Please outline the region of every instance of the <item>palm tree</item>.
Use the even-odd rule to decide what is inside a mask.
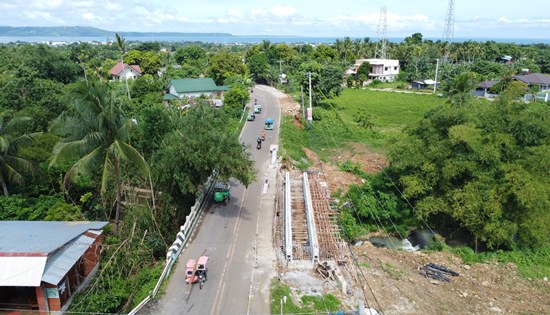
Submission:
[[[106,85],[97,81],[91,81],[88,87],[85,83],[79,83],[74,89],[70,111],[64,114],[60,119],[59,130],[65,139],[58,143],[54,149],[54,155],[50,165],[77,160],[67,173],[64,182],[64,188],[69,179],[74,179],[82,175],[94,175],[97,169],[101,170],[101,193],[104,208],[107,204],[105,196],[109,179],[114,178],[116,195],[115,232],[118,232],[121,204],[121,162],[125,161],[132,165],[143,175],[149,176],[149,168],[140,153],[129,144],[129,132],[132,125],[131,120],[127,118],[121,106],[115,100],[114,95],[109,95]]]
[[[342,50],[344,55],[344,59],[348,61],[348,57],[352,52],[353,47],[351,39],[349,37],[345,37],[342,44]]]
[[[123,55],[125,51],[125,39],[117,33],[115,33],[117,45],[119,48],[121,52],[121,63],[124,70],[124,66]],[[125,74],[125,80],[128,97],[130,100],[131,98],[128,83],[127,77]]]
[[[453,106],[460,107],[466,105],[469,100],[473,98],[472,92],[476,87],[478,83],[476,79],[474,74],[470,72],[463,72],[458,74],[445,90],[448,98],[447,102]]]
[[[341,40],[340,39],[336,39],[335,42],[334,47],[338,54],[338,58],[341,59],[342,59],[343,54],[342,49],[342,45],[343,45]]]
[[[355,59],[364,58],[365,56],[364,46],[363,45],[361,39],[357,38],[352,43],[353,48],[353,52],[355,56]]]
[[[22,172],[32,172],[34,168],[31,162],[17,155],[20,148],[32,142],[36,136],[40,135],[42,133],[35,133],[19,135],[16,129],[18,125],[29,122],[31,119],[27,117],[12,118],[11,120],[6,120],[5,114],[1,113],[0,116],[0,183],[2,187],[4,196],[9,196],[8,186],[8,182],[19,184],[23,183],[24,179]]]
[[[270,41],[266,39],[264,39],[260,44],[261,50],[267,54],[271,49],[272,47],[272,45]]]

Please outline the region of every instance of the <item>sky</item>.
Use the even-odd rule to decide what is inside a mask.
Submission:
[[[444,21],[447,14],[448,0],[442,0],[317,0],[237,0],[165,0],[161,1],[145,0],[0,0],[0,26],[91,26],[115,32],[135,31],[142,32],[222,32],[237,35],[287,35],[322,37],[367,37],[376,38],[381,8],[387,6],[387,38],[401,38],[419,32],[426,38],[442,38]],[[508,0],[455,0],[454,38],[515,38],[550,39],[550,12],[547,0],[530,0],[525,2]]]

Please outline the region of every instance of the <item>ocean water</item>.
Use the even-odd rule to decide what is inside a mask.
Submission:
[[[287,43],[291,44],[306,43],[311,44],[334,43],[336,39],[343,39],[343,37],[314,37],[292,36],[254,35],[213,36],[204,36],[200,35],[190,36],[153,36],[125,37],[126,41],[159,42],[200,42],[226,44],[232,44],[259,43],[266,39],[274,43]],[[114,36],[110,37],[67,37],[45,36],[36,37],[32,36],[6,37],[0,36],[0,43],[20,42],[37,43],[60,42],[89,42],[93,41],[97,42],[114,41]],[[503,43],[528,44],[550,44],[550,38],[544,39],[510,38],[455,38],[453,42],[461,42],[470,40],[480,42],[493,41]],[[405,38],[396,37],[388,38],[388,41],[397,43],[401,42]],[[432,41],[442,40],[439,38],[423,38],[426,40],[434,40]],[[370,37],[371,41],[376,41],[378,38]],[[353,40],[359,37],[349,37]]]

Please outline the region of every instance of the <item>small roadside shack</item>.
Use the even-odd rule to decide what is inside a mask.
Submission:
[[[57,311],[61,312],[65,311],[75,294],[86,286],[95,273],[99,265],[100,253],[102,242],[102,230],[109,222],[100,222],[78,221],[72,222],[50,221],[0,221],[0,309],[5,309],[26,311],[38,311],[44,314]]]

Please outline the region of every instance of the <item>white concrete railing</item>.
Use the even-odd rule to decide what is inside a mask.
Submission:
[[[168,276],[173,265],[181,253],[185,248],[190,238],[194,231],[196,225],[208,200],[212,193],[216,177],[212,176],[207,182],[201,196],[196,201],[195,205],[191,207],[190,215],[186,216],[186,221],[180,228],[180,232],[177,232],[176,239],[168,251],[166,257],[166,265],[153,291],[133,309],[127,315],[134,315],[150,301],[156,297],[164,279]]]
[[[311,258],[313,263],[319,261],[319,248],[314,217],[313,212],[314,210],[312,204],[311,196],[308,179],[307,172],[303,172],[303,191],[304,195],[306,212],[306,216],[308,231],[309,242],[311,253]]]

